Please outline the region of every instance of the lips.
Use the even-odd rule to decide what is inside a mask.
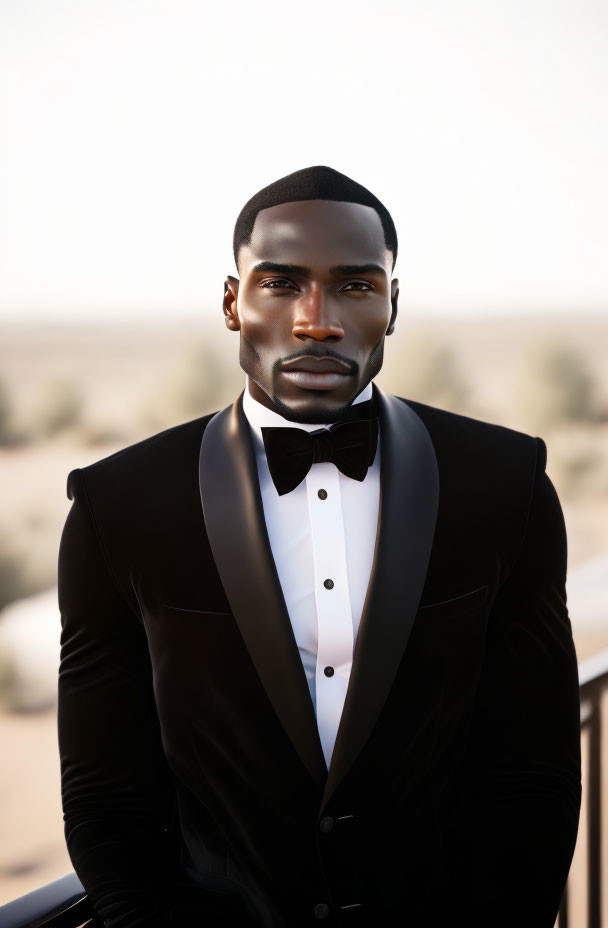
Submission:
[[[288,373],[298,371],[315,374],[336,373],[346,377],[350,372],[346,364],[336,359],[326,357],[317,359],[312,356],[307,356],[286,362],[281,366],[284,371]]]
[[[318,390],[331,390],[341,385],[352,375],[347,364],[337,359],[328,357],[318,357],[310,355],[296,358],[281,365],[282,374],[288,380],[300,388]]]

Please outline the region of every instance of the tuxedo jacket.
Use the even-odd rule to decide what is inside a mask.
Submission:
[[[344,707],[329,771],[324,762],[312,701],[270,548],[250,431],[240,397],[224,409],[168,429],[68,474],[68,497],[73,500],[61,537],[58,571],[61,626],[58,727],[65,839],[75,869],[106,928],[236,925],[286,928],[317,925],[438,926],[553,928],[574,851],[581,803],[580,711],[577,660],[566,602],[566,535],[562,509],[546,468],[546,444],[538,437],[386,393],[373,384],[382,445],[380,502],[374,558]]]

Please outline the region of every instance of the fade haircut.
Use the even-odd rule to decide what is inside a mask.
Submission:
[[[377,197],[366,188],[339,171],[327,166],[318,165],[298,170],[281,178],[261,189],[248,200],[241,210],[235,224],[233,236],[233,252],[235,263],[238,270],[238,257],[241,246],[250,244],[256,216],[260,210],[288,202],[319,199],[350,202],[372,207],[378,214],[383,227],[385,246],[393,255],[392,269],[395,267],[398,246],[396,229],[391,216],[386,208]]]

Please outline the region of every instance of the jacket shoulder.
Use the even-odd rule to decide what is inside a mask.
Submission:
[[[476,418],[402,397],[396,398],[407,404],[421,419],[426,427],[436,447],[458,449],[465,455],[470,455],[473,451],[500,456],[506,453],[511,461],[514,456],[522,455],[528,459],[531,454],[535,461],[539,453],[543,470],[546,463],[546,445],[543,439],[520,430],[497,423]]]
[[[457,413],[398,396],[418,415],[427,429],[434,447],[444,496],[453,500],[459,500],[480,520],[489,518],[513,537],[514,543],[527,520],[535,489],[543,478],[547,461],[547,447],[543,439],[517,429]]]
[[[419,416],[428,431],[434,447],[439,468],[441,492],[452,519],[459,516],[476,525],[476,532],[484,532],[490,546],[495,543],[503,553],[501,562],[505,568],[513,564],[525,533],[536,487],[549,481],[544,474],[547,458],[547,448],[543,439],[519,430],[399,397]]]
[[[69,499],[78,498],[79,488],[83,479],[88,484],[124,487],[130,481],[140,479],[142,475],[151,476],[160,472],[164,469],[177,466],[179,461],[192,450],[195,454],[205,428],[216,411],[190,421],[173,426],[133,443],[83,467],[71,470],[67,477],[67,495]]]

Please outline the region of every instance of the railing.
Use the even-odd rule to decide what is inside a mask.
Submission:
[[[588,824],[587,841],[587,877],[588,913],[587,928],[602,928],[601,921],[602,916],[601,799],[602,770],[601,765],[602,697],[608,686],[608,648],[579,663],[579,674],[581,705],[581,732],[589,730],[588,780],[582,787],[587,800],[586,808]],[[9,903],[0,907],[0,927],[5,928],[96,928],[104,928],[99,919],[95,917],[88,897],[76,874],[73,872]],[[569,880],[563,892],[557,923],[558,928],[569,928],[568,912]]]
[[[579,675],[581,706],[581,732],[588,730],[589,742],[587,782],[583,784],[583,793],[586,797],[587,831],[587,928],[602,928],[602,866],[601,845],[602,823],[601,819],[602,773],[601,759],[602,751],[602,698],[608,686],[608,648],[579,663]],[[568,910],[569,880],[562,896],[557,924],[559,928],[569,928]]]
[[[7,904],[0,907],[0,925],[4,928],[77,928],[85,923],[87,928],[103,928],[102,922],[93,918],[92,907],[83,887],[76,874],[72,873],[43,886]]]

